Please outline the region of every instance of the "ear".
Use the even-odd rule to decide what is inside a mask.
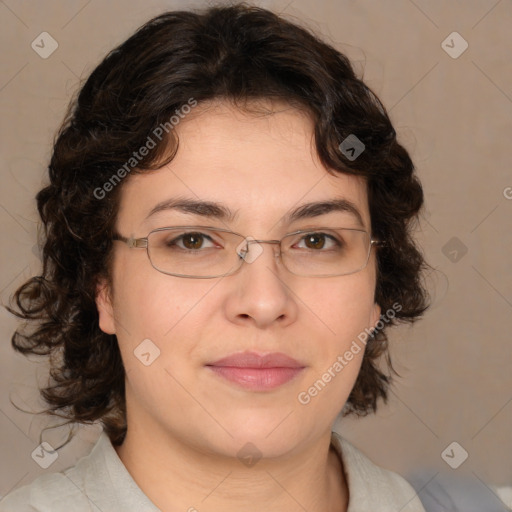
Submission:
[[[114,309],[113,309],[110,286],[105,278],[101,278],[96,287],[96,295],[95,299],[99,317],[99,326],[102,331],[108,334],[115,334],[116,332],[114,318]]]

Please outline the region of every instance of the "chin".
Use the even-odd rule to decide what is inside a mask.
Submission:
[[[257,449],[261,451],[265,457],[277,457],[286,454],[296,446],[301,437],[301,433],[298,428],[300,423],[302,430],[305,426],[304,423],[296,420],[296,413],[282,409],[278,414],[274,412],[262,415],[255,412],[241,416],[224,425],[228,431],[233,437],[227,436],[223,436],[230,448],[230,453],[234,449],[237,451],[249,443],[253,444]],[[289,417],[285,419],[288,413]]]

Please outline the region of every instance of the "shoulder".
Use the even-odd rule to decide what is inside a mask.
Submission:
[[[29,484],[13,491],[0,501],[0,512],[67,512],[71,510],[75,512],[87,512],[99,510],[103,512],[112,512],[120,510],[124,512],[154,512],[158,510],[143,493],[134,481],[118,456],[107,435],[102,432],[90,454],[80,459],[75,466],[61,472],[42,475]]]
[[[90,506],[87,499],[73,483],[64,473],[57,473],[45,474],[37,478],[30,484],[17,489],[6,496],[0,501],[0,512],[55,512],[68,511],[70,503],[74,503],[74,511],[90,510]]]
[[[341,458],[349,492],[349,503],[348,512],[362,512],[379,510],[379,512],[425,512],[415,490],[404,478],[392,471],[377,466],[357,448],[348,441],[333,431],[331,442]]]

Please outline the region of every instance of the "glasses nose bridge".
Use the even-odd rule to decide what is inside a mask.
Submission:
[[[279,249],[277,253],[277,257],[281,255],[281,240],[270,239],[266,240],[260,239],[253,239],[249,237],[246,237],[245,242],[246,240],[247,245],[256,243],[261,244],[265,243],[269,244],[273,244],[275,245],[277,244]]]
[[[261,239],[255,239],[251,237],[245,237],[244,241],[245,241],[248,253],[250,249],[250,244],[264,244],[264,243],[276,245],[278,246],[278,252],[274,251],[274,256],[277,260],[282,259],[282,253],[281,240],[269,239],[265,240]],[[245,262],[245,258],[242,259],[241,265]],[[250,257],[249,262],[253,261]]]
[[[250,243],[262,243],[281,244],[281,241],[279,240],[275,240],[271,239],[267,240],[249,239],[247,239],[247,242]]]

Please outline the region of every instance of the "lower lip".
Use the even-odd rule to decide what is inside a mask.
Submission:
[[[233,382],[244,388],[256,391],[265,391],[274,389],[288,382],[298,375],[304,368],[291,368],[287,367],[271,368],[223,367],[225,366],[208,366],[212,371],[229,381]]]

